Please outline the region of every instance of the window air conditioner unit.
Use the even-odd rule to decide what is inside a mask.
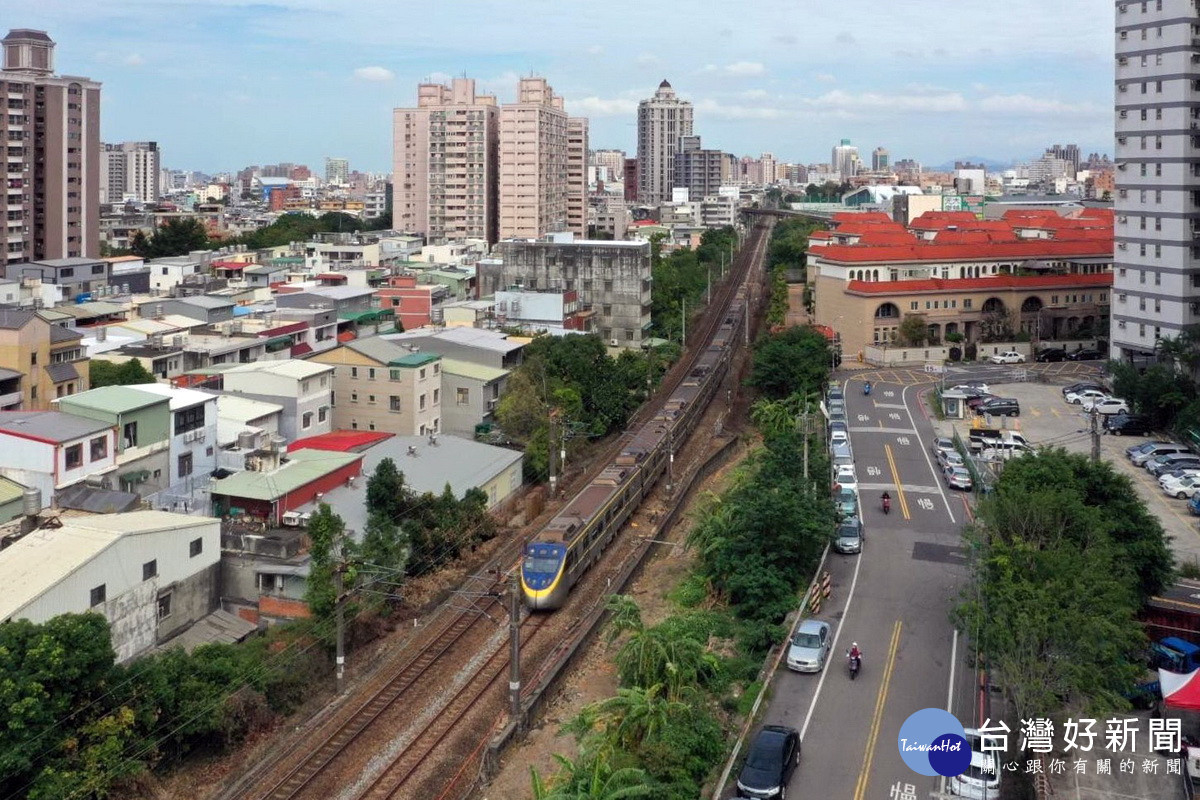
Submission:
[[[609,341],[610,346],[615,347],[619,346],[619,340],[614,338]]]

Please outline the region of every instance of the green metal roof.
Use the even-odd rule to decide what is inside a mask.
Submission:
[[[25,487],[13,480],[4,477],[0,477],[0,505],[4,505],[22,498]]]
[[[474,379],[487,383],[503,377],[508,374],[509,370],[481,365],[453,359],[442,359],[442,372]]]
[[[388,317],[394,316],[394,310],[390,308],[382,308],[363,311],[351,311],[339,313],[338,317],[342,320],[348,320],[358,322],[369,322]]]
[[[438,360],[440,356],[433,353],[423,353],[419,352],[409,354],[389,361],[387,366],[418,367]]]
[[[168,397],[126,386],[112,385],[93,389],[61,398],[58,402],[65,410],[73,406],[89,408],[116,414],[133,411],[141,408],[160,404],[166,407],[169,403]]]
[[[289,462],[273,472],[244,471],[214,482],[211,486],[211,494],[267,501],[273,501],[362,458],[362,454],[340,453],[309,449],[288,453]]]

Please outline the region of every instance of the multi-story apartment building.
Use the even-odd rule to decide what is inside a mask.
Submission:
[[[1002,220],[978,221],[971,212],[930,212],[917,219],[907,229],[882,214],[837,214],[835,230],[816,232],[810,240],[808,276],[815,295],[815,322],[838,332],[848,358],[870,345],[898,344],[900,326],[905,316],[920,316],[926,324],[930,341],[944,341],[952,334],[969,343],[1026,333],[1034,341],[1103,337],[1113,288],[1111,211],[1090,208],[1077,217],[1061,217],[1053,211],[1009,211]]]
[[[721,186],[732,183],[732,156],[719,150],[701,148],[701,136],[694,135],[680,138],[679,148],[674,157],[674,168],[673,187],[688,188],[690,200],[698,201],[702,198],[717,194]]]
[[[1154,356],[1159,339],[1175,337],[1200,321],[1200,151],[1200,108],[1194,101],[1200,82],[1195,43],[1200,34],[1200,18],[1193,0],[1157,0],[1153,2],[1117,2],[1115,48],[1116,165],[1114,281],[1111,326],[1112,358],[1127,361],[1146,361]]]
[[[641,101],[638,108],[637,199],[641,204],[657,205],[671,200],[674,177],[674,158],[680,138],[693,134],[693,107],[690,102],[679,99],[668,81],[663,80],[652,97]]]
[[[333,380],[334,367],[309,360],[287,359],[278,361],[241,364],[225,371],[221,374],[224,392],[279,405],[283,409],[278,426],[278,432],[290,441],[301,438],[327,433],[332,429]]]
[[[581,303],[591,306],[597,317],[597,328],[607,343],[616,347],[639,347],[650,325],[651,283],[650,244],[646,242],[571,240],[564,237],[550,237],[542,240],[506,240],[496,245],[495,258],[479,264],[479,283],[481,296],[514,286],[532,290],[576,290]]]
[[[34,260],[99,256],[100,147],[99,130],[100,84],[86,78],[53,74],[54,43],[43,30],[13,29],[3,38],[3,67],[0,71],[0,101],[7,112],[0,117],[0,134],[3,138],[7,178],[4,262],[11,263]]]
[[[67,328],[49,323],[34,311],[2,309],[0,313],[0,408],[9,409],[16,407],[27,410],[46,410],[54,407],[50,404],[54,399],[84,391],[88,388],[88,359],[82,343],[83,335]]]
[[[310,361],[334,366],[333,426],[338,429],[375,430],[405,435],[424,435],[441,431],[441,356],[407,348],[378,336],[348,342],[342,346],[313,356]]]
[[[621,183],[624,178],[626,155],[624,151],[613,149],[603,149],[592,152],[591,161],[594,166],[604,168],[610,182]]]
[[[100,195],[102,203],[122,203],[128,198],[147,203],[157,202],[160,196],[161,153],[155,141],[108,143],[103,145],[100,179]]]
[[[395,226],[404,232],[422,234],[431,245],[471,238],[497,242],[499,110],[494,96],[476,95],[474,80],[460,77],[450,85],[420,84],[417,108],[396,108],[393,113],[393,211]]]
[[[561,99],[543,77],[530,77],[519,80],[517,102],[503,105],[500,110],[499,137],[499,234],[500,238],[531,237],[567,230],[567,116]]]
[[[569,117],[567,129],[567,230],[574,232],[577,237],[586,237],[588,232],[588,183],[587,174],[589,121],[584,117]]]
[[[339,186],[346,186],[349,182],[349,161],[345,158],[326,157],[325,162],[325,180],[327,184]]]
[[[872,153],[872,172],[885,172],[891,170],[890,158],[890,154],[888,150],[882,147],[876,147]]]

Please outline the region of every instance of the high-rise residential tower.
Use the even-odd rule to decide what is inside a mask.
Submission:
[[[637,202],[648,204],[658,204],[671,200],[674,178],[674,159],[680,137],[692,135],[693,131],[693,107],[691,103],[678,98],[668,81],[663,80],[652,98],[641,101],[638,110],[638,147],[637,160],[638,182]]]
[[[450,85],[420,84],[417,108],[395,108],[393,119],[394,198],[393,205],[394,225],[400,230],[421,234],[433,245],[468,238],[497,242],[499,110],[494,96],[476,95],[474,79],[456,78]]]
[[[536,238],[547,233],[567,230],[567,183],[568,117],[564,109],[562,97],[557,95],[543,77],[528,77],[519,80],[517,102],[501,105],[499,128],[499,238]]]
[[[701,137],[694,135],[681,138],[679,151],[675,154],[673,187],[688,188],[690,200],[700,201],[709,196],[717,194],[721,186],[732,182],[729,155],[719,150],[704,149],[701,144]]]
[[[832,148],[831,163],[834,171],[839,173],[843,182],[857,174],[860,162],[858,148],[852,145],[849,139],[842,139],[839,145]]]
[[[7,113],[0,117],[7,166],[6,231],[3,263],[78,257],[93,258],[99,254],[99,218],[101,151],[99,134],[100,84],[87,78],[53,74],[54,43],[44,30],[12,29],[3,40],[3,67],[0,71],[0,102]]]
[[[147,203],[157,202],[160,196],[161,153],[156,142],[124,142],[115,144],[107,143],[103,145],[102,158],[103,163],[100,172],[100,195],[102,203],[121,203],[128,197]]]
[[[347,158],[326,157],[325,162],[325,181],[329,184],[344,186],[349,184],[349,162]]]
[[[589,123],[588,118],[570,117],[568,121],[567,180],[567,228],[581,238],[586,238],[588,233],[588,167]]]
[[[1114,278],[1110,337],[1113,359],[1138,362],[1153,357],[1159,338],[1175,338],[1185,329],[1200,322],[1200,166],[1193,157],[1200,147],[1200,106],[1195,101],[1195,87],[1200,81],[1200,66],[1195,57],[1197,14],[1192,0],[1162,0],[1158,2],[1117,2],[1115,92],[1116,169]]]

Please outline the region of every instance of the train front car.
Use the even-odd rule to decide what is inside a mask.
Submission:
[[[527,545],[521,565],[521,587],[526,605],[532,610],[556,610],[565,603],[570,588],[565,569],[567,546],[562,543],[552,543],[535,540]]]

